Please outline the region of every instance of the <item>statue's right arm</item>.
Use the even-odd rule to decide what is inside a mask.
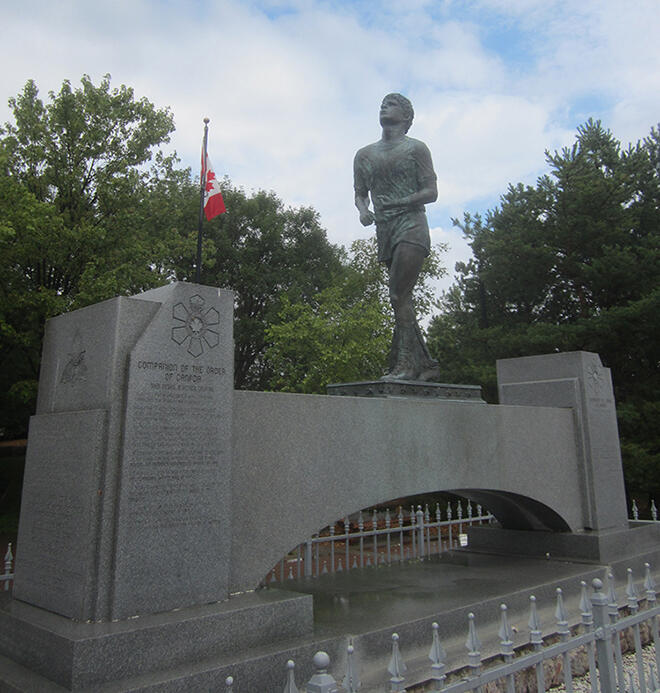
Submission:
[[[364,226],[369,226],[375,222],[375,217],[373,213],[369,208],[369,198],[368,185],[364,173],[364,148],[356,153],[353,164],[354,176],[355,204],[359,212],[360,223]]]
[[[355,204],[359,212],[360,221],[363,226],[368,226],[374,223],[375,219],[373,212],[369,208],[369,197],[362,196],[356,193],[355,198]]]

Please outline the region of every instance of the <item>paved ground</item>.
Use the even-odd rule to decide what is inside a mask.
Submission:
[[[450,670],[466,665],[467,613],[475,613],[482,658],[499,653],[500,603],[507,603],[510,624],[514,629],[514,646],[529,643],[529,596],[536,596],[544,636],[555,632],[556,587],[561,586],[570,624],[580,623],[579,601],[582,579],[590,585],[595,577],[603,578],[609,567],[587,563],[490,555],[458,550],[426,561],[352,571],[300,581],[287,581],[280,587],[314,595],[315,638],[353,635],[356,651],[361,653],[363,691],[381,690],[388,678],[387,665],[391,648],[391,633],[399,632],[401,651],[408,668],[407,685],[426,680],[431,672],[428,654],[431,642],[431,621],[438,621],[441,642],[447,653],[447,663]],[[625,603],[625,564],[613,566],[619,604]],[[643,571],[635,565],[635,581],[642,594]]]
[[[287,581],[279,586],[285,589],[312,594],[314,598],[315,623],[318,629],[333,632],[365,632],[424,617],[434,613],[441,614],[466,605],[480,605],[488,600],[537,586],[544,592],[554,593],[554,588],[547,585],[573,578],[577,587],[583,574],[593,571],[595,567],[590,564],[453,552],[427,561],[345,572],[299,581]],[[596,568],[600,576],[604,570]]]

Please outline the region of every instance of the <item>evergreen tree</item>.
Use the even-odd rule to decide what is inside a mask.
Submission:
[[[579,128],[574,146],[546,155],[551,172],[539,179],[536,186],[510,186],[497,208],[482,216],[466,214],[462,222],[454,220],[470,240],[473,256],[469,262],[457,264],[458,282],[443,298],[443,312],[431,323],[429,340],[430,348],[443,366],[445,379],[482,382],[491,401],[495,398],[495,359],[559,351],[585,350],[599,353],[604,364],[612,369],[617,401],[625,469],[629,489],[660,490],[660,440],[652,416],[658,412],[660,349],[660,166],[660,139],[655,128],[646,140],[624,150],[611,132],[591,120]]]

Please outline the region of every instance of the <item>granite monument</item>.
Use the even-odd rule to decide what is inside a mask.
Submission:
[[[0,610],[0,688],[30,671],[29,690],[48,690],[51,682],[70,690],[98,690],[103,684],[122,680],[132,690],[136,679],[185,666],[185,672],[168,673],[166,679],[185,677],[189,691],[195,689],[196,664],[241,648],[249,650],[264,642],[310,631],[312,622],[311,599],[270,593],[238,595],[231,599],[233,372],[233,293],[224,290],[179,282],[130,297],[119,297],[51,319],[46,326],[36,414],[30,423],[19,530],[13,599]]]

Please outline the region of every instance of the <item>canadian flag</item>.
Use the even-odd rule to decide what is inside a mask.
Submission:
[[[226,212],[226,209],[219,184],[215,174],[208,153],[204,158],[204,151],[202,154],[202,183],[204,186],[204,211],[206,219],[210,220],[218,215]]]

